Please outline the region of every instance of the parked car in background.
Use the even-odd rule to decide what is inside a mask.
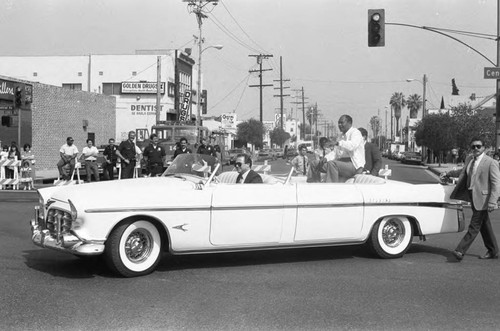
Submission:
[[[398,151],[394,151],[389,158],[395,160],[400,161],[403,155],[403,152]]]
[[[229,156],[229,164],[234,164],[238,154],[248,154],[249,156],[253,155],[246,149],[238,148],[236,149],[232,149],[228,150]]]
[[[282,148],[276,148],[274,149],[276,157],[277,158],[283,158],[284,156],[284,149]]]
[[[411,151],[403,153],[403,154],[401,158],[401,163],[408,164],[422,164],[422,157],[421,153],[417,152],[409,152]]]
[[[261,149],[258,154],[256,158],[260,161],[267,160],[275,160],[276,158],[276,156],[274,150],[270,149]]]

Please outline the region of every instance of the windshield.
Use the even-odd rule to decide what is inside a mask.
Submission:
[[[197,176],[202,177],[208,177],[212,172],[215,168],[218,163],[217,159],[210,155],[194,154],[191,153],[187,154],[181,154],[176,157],[171,165],[167,169],[162,176],[171,176],[177,174],[188,174]]]

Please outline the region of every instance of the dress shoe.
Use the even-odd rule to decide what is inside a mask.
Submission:
[[[494,254],[490,252],[487,252],[484,256],[480,256],[479,259],[498,259],[498,254]]]
[[[458,251],[453,251],[452,253],[454,257],[455,257],[457,261],[461,261],[463,259],[464,255],[464,254]]]

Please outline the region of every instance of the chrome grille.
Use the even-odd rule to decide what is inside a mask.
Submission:
[[[70,213],[62,210],[56,209],[50,209],[47,213],[46,222],[46,229],[52,234],[57,235],[69,233],[72,225],[72,221]]]

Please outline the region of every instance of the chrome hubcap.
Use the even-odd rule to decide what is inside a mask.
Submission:
[[[152,240],[151,236],[148,232],[143,229],[137,229],[128,236],[125,245],[125,252],[127,257],[130,261],[135,263],[139,263],[143,261],[148,258],[151,252],[152,248]]]
[[[382,237],[385,245],[392,247],[396,247],[401,244],[405,236],[405,229],[401,221],[393,219],[386,222],[382,230]]]

